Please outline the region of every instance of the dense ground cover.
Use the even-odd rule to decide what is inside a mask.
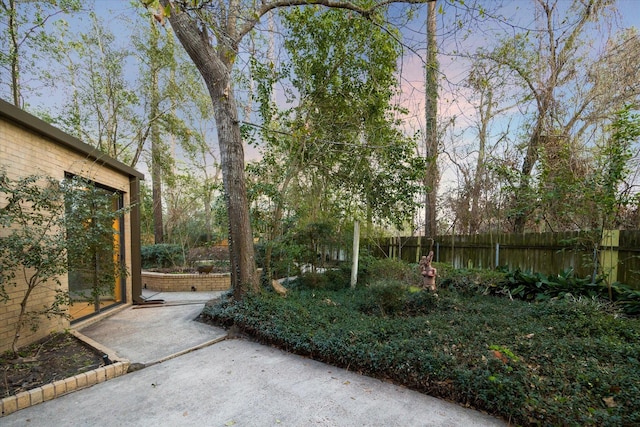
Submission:
[[[598,299],[567,294],[562,297],[531,302],[465,291],[458,286],[440,288],[437,295],[405,285],[412,279],[372,281],[368,286],[354,289],[299,286],[291,291],[286,299],[269,292],[250,296],[240,303],[222,300],[205,308],[205,314],[215,322],[227,325],[233,324],[261,341],[277,345],[281,348],[372,376],[390,380],[424,392],[484,410],[520,425],[640,425],[640,319],[624,317]],[[498,276],[489,272],[490,282]]]

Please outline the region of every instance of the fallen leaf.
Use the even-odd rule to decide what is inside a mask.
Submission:
[[[612,408],[616,407],[617,405],[614,399],[614,397],[606,397],[602,399],[606,405],[607,407]]]
[[[349,385],[350,383],[350,381],[346,381],[342,384]]]
[[[493,350],[493,355],[504,363],[506,363],[508,362],[508,358],[499,351],[497,350]]]

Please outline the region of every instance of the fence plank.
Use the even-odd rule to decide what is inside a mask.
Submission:
[[[450,263],[457,268],[494,268],[497,264],[511,269],[519,268],[526,271],[532,271],[548,274],[556,274],[571,268],[579,278],[592,275],[594,262],[593,244],[588,243],[599,239],[598,234],[591,232],[562,232],[558,233],[489,234],[467,235],[451,235],[437,236],[433,241],[434,261]],[[640,230],[615,230],[614,233],[604,234],[613,236],[614,240],[603,240],[599,260],[605,273],[610,272],[609,280],[622,282],[636,289],[640,289]],[[428,254],[432,244],[432,240],[413,236],[383,239],[369,249],[375,257],[386,257],[399,258],[407,262],[416,263],[420,256]]]

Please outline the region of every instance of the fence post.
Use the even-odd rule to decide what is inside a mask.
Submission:
[[[498,243],[496,243],[495,248],[495,266],[496,268],[499,266],[499,262],[500,244]]]
[[[599,260],[602,269],[602,273],[606,278],[607,283],[610,284],[618,280],[618,251],[620,234],[620,230],[603,230],[602,238],[600,246],[601,248]]]

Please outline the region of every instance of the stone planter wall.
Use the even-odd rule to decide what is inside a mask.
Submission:
[[[230,273],[191,274],[168,274],[143,271],[141,276],[143,288],[161,292],[180,292],[203,291],[224,291],[230,289]]]

